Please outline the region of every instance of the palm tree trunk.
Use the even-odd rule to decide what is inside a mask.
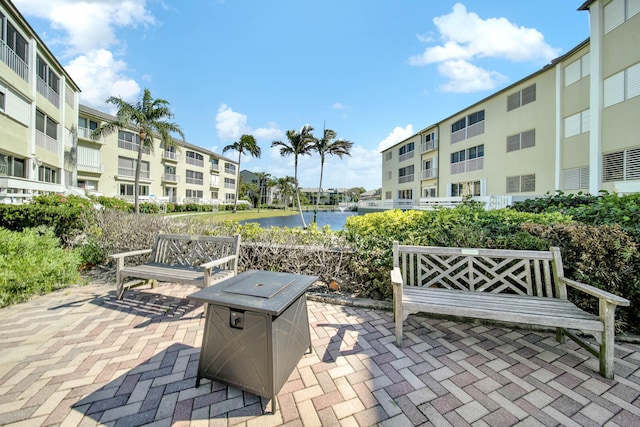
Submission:
[[[296,198],[301,219],[303,228],[307,229],[307,226],[304,219],[301,206],[299,194],[299,186],[297,176],[298,176],[297,171],[298,173],[298,159],[296,155],[294,163],[295,175],[294,179],[295,181],[295,188]]]
[[[240,166],[241,156],[242,154],[240,150],[239,153],[239,158],[238,163],[237,176],[234,201],[233,211],[234,215],[237,211],[237,201],[239,192],[240,178]]]
[[[322,185],[323,175],[324,155],[322,155],[321,158],[321,163],[320,178],[318,190],[316,199],[316,203],[314,211],[313,220],[314,223],[317,223],[317,214],[319,207],[319,202]]]

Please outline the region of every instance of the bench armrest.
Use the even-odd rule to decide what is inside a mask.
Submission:
[[[108,256],[113,259],[124,258],[130,256],[140,255],[150,253],[152,252],[152,249],[144,249],[140,250],[137,250],[126,252],[110,255]]]
[[[616,295],[587,284],[582,283],[577,281],[565,278],[559,278],[562,282],[571,287],[582,291],[597,298],[606,300],[609,303],[622,306],[630,306],[630,301],[626,299]]]
[[[200,267],[206,270],[214,267],[228,262],[237,259],[237,255],[231,255],[229,256],[223,257],[200,265]]]
[[[391,281],[394,286],[403,286],[403,281],[401,272],[399,267],[394,267],[391,271]]]

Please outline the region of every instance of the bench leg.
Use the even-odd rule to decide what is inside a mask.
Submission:
[[[562,344],[566,342],[566,336],[564,333],[564,332],[563,328],[556,328],[556,340],[557,342]]]
[[[604,329],[601,340],[600,345],[599,359],[600,363],[600,374],[604,377],[610,379],[614,379],[614,357],[615,335],[615,305],[607,303],[605,300],[601,299],[599,310],[601,319],[604,323]]]

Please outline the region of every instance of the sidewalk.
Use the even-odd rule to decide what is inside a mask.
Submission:
[[[616,346],[616,380],[603,379],[597,372],[598,360],[573,343],[557,344],[552,333],[484,326],[411,316],[405,326],[407,346],[399,350],[394,344],[392,313],[309,301],[309,314],[314,353],[304,356],[278,396],[278,411],[274,414],[261,415],[266,402],[255,396],[205,379],[199,389],[194,387],[204,322],[202,306],[189,303],[184,297],[198,290],[194,287],[161,284],[156,290],[141,288],[126,293],[123,301],[117,301],[112,287],[97,284],[60,291],[0,311],[0,425],[25,426],[136,426],[227,426],[293,426],[334,425],[353,426],[468,425],[481,426],[540,425],[623,426],[640,425],[640,345],[620,343]]]

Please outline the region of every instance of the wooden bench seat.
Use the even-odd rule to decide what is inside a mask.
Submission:
[[[552,248],[548,251],[528,251],[408,246],[394,242],[393,250],[394,268],[391,273],[391,279],[394,289],[394,303],[396,334],[396,345],[402,346],[403,322],[411,314],[419,312],[556,328],[556,338],[562,343],[567,336],[600,359],[600,374],[611,379],[614,374],[614,355],[615,309],[617,305],[629,306],[628,300],[586,284],[565,278],[559,248]],[[567,299],[567,285],[599,299],[599,314],[595,315],[579,308]],[[595,348],[573,331],[578,331],[594,335],[598,344]]]
[[[141,279],[147,281],[152,281],[152,287],[158,282],[168,282],[194,285],[200,288],[206,287],[237,274],[240,243],[240,236],[229,237],[158,234],[155,239],[153,248],[133,251],[111,255],[117,262],[116,282],[118,299],[122,299],[125,288],[125,278]],[[150,261],[144,264],[130,265],[125,265],[125,258],[151,254]]]

